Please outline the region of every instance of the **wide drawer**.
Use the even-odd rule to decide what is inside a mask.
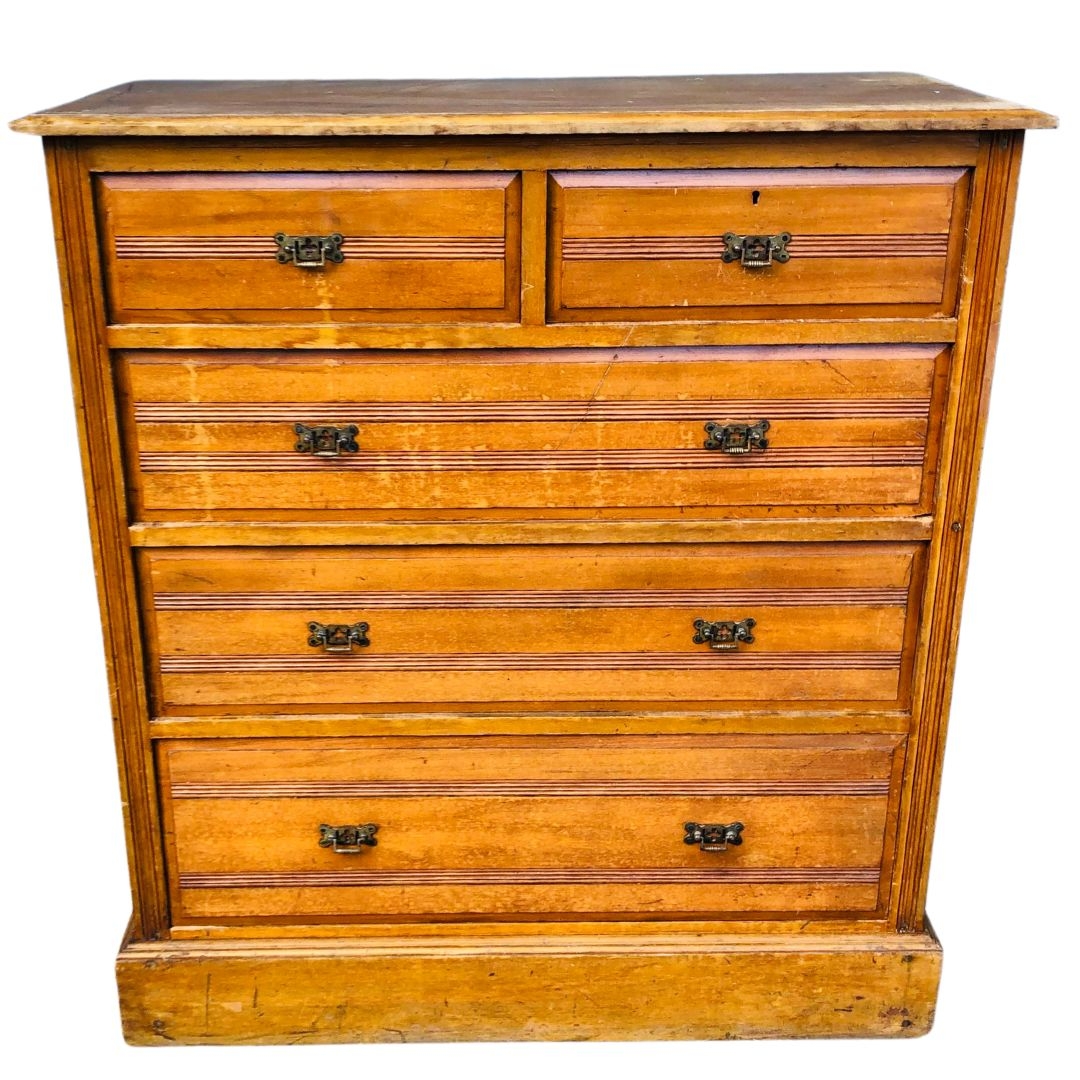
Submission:
[[[263,352],[124,352],[118,358],[134,503],[140,517],[244,518],[271,511],[303,517],[377,516],[390,510],[420,518],[458,510],[693,510],[732,515],[749,506],[794,513],[807,505],[822,513],[926,512],[930,506],[948,351],[939,346],[844,346],[417,351]],[[352,432],[322,456],[297,436],[297,426]],[[764,441],[723,445],[721,434],[753,428],[763,422]]]
[[[758,170],[729,169],[557,172],[550,175],[549,250],[549,316],[556,320],[758,318],[795,317],[809,309],[815,317],[942,316],[955,311],[969,173],[957,168],[786,168]]]
[[[520,181],[515,173],[310,173],[177,173],[105,175],[98,179],[97,195],[111,321],[116,322],[240,322],[381,321],[385,322],[516,321],[520,295]],[[337,238],[320,253],[305,249],[302,238]]]
[[[868,913],[878,909],[889,883],[902,743],[898,736],[728,738],[677,738],[408,740],[168,741],[159,745],[174,921],[244,917],[518,916],[527,914]],[[734,826],[725,850],[705,850],[687,824]],[[356,837],[324,830],[376,825]]]
[[[147,549],[140,553],[157,708],[162,715],[206,708],[238,713],[306,706],[339,711],[376,705],[409,705],[412,710],[439,710],[456,703],[517,711],[571,704],[622,708],[627,702],[825,706],[845,703],[878,709],[907,706],[923,550],[918,544],[845,544],[611,545],[306,549]]]

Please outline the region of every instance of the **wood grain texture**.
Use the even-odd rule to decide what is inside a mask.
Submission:
[[[147,726],[148,709],[134,578],[126,540],[127,509],[124,491],[114,388],[104,338],[104,310],[89,178],[75,147],[69,140],[47,139],[45,148],[84,480],[103,633],[114,735],[118,761],[133,904],[132,929],[144,941],[162,935],[168,922],[155,776]]]
[[[376,351],[318,353],[126,352],[118,364],[128,436],[133,500],[141,517],[195,510],[227,517],[239,510],[295,511],[318,520],[325,510],[352,511],[529,508],[551,515],[576,507],[720,508],[747,505],[841,507],[892,505],[916,514],[929,508],[936,463],[935,399],[944,389],[949,354],[936,346],[862,345],[592,350]],[[329,461],[295,453],[293,423],[357,423],[360,451]],[[755,422],[766,417],[770,423],[768,451],[736,456],[704,450],[706,422]]]
[[[305,318],[391,322],[485,320],[504,323],[517,319],[520,285],[520,179],[514,173],[295,173],[251,173],[107,174],[97,177],[97,203],[104,246],[111,321],[118,323],[209,317],[234,322]],[[302,235],[342,234],[343,262],[309,270],[277,262],[275,234]]]
[[[927,882],[948,718],[982,447],[988,408],[1023,141],[1023,133],[984,137],[985,164],[981,174],[979,217],[974,224],[973,267],[968,279],[959,353],[962,365],[953,388],[947,421],[951,435],[943,450],[946,459],[930,556],[930,568],[920,649],[920,674],[913,722],[914,744],[910,760],[904,823],[904,866],[898,881],[898,926],[915,931],[923,925]]]
[[[117,969],[128,1038],[139,1043],[920,1034],[931,1021],[941,953],[924,920],[925,890],[979,460],[1024,126],[1052,126],[1054,118],[909,75],[417,83],[130,84],[15,125],[79,137],[46,140],[122,783],[136,916]],[[347,232],[346,261],[323,275],[274,264],[274,232]],[[302,460],[289,447],[294,422],[358,423],[362,451],[338,462]],[[757,273],[723,262],[725,233],[792,232],[791,262]],[[768,419],[769,453],[704,461],[703,423]],[[754,642],[726,655],[692,643],[693,619],[757,618]],[[372,645],[350,656],[308,647],[308,621],[369,622]],[[379,822],[379,846],[352,857],[318,847],[320,823]],[[681,842],[684,821],[744,821],[744,845],[712,854]]]
[[[902,706],[906,702],[914,593],[921,579],[919,550],[908,545],[841,546],[625,547],[604,545],[563,548],[551,544],[502,552],[445,548],[206,552],[183,549],[145,554],[141,561],[156,671],[160,674],[159,712],[188,706],[402,702],[589,700],[617,701],[713,697],[718,700],[876,701]],[[693,645],[694,619],[747,618],[756,618],[755,643],[733,653]],[[308,621],[370,624],[372,646],[347,655],[323,653],[308,646]],[[344,587],[359,580],[377,603],[371,610],[342,603],[356,594]],[[590,588],[550,591],[545,584],[586,581]],[[297,608],[296,581],[306,582],[308,608]],[[523,632],[521,608],[529,609],[527,632]],[[635,615],[625,616],[627,592]]]
[[[840,541],[915,541],[929,539],[933,520],[925,516],[908,519],[851,519],[836,515],[786,520],[778,514],[763,518],[740,516],[717,520],[702,520],[690,512],[675,519],[607,520],[600,511],[576,516],[564,511],[558,520],[501,521],[498,512],[488,509],[481,520],[456,513],[452,517],[418,522],[384,512],[379,521],[352,523],[326,520],[313,527],[312,523],[283,520],[272,522],[135,522],[128,528],[132,543],[137,547],[158,548],[193,546],[313,546],[447,543],[509,545],[525,542],[588,543],[596,539],[596,521],[602,521],[605,537],[628,543]]]
[[[543,79],[364,81],[152,81],[127,83],[14,122],[15,130],[44,135],[364,135],[533,134],[608,132],[710,132],[860,130],[950,130],[1055,126],[1052,116],[918,75],[903,73],[846,73]]]
[[[824,307],[801,318],[750,318],[673,322],[661,311],[650,321],[531,325],[452,323],[422,326],[289,321],[236,324],[185,319],[174,324],[145,322],[109,325],[106,336],[109,346],[116,349],[259,349],[392,348],[410,349],[445,348],[563,348],[701,345],[807,345],[905,343],[948,344],[955,338],[956,328],[953,318],[857,318],[861,313],[844,312],[844,317],[826,316]]]
[[[307,168],[323,171],[447,170],[532,172],[546,188],[548,169],[590,169],[601,158],[608,168],[697,168],[973,166],[978,158],[979,133],[973,132],[908,132],[899,141],[894,135],[868,132],[721,134],[551,135],[539,140],[497,135],[478,137],[248,137],[242,145],[258,153],[236,157],[236,140],[192,137],[82,138],[85,159],[91,171],[104,173],[275,172],[295,170],[299,151]]]
[[[914,1036],[926,1033],[933,1021],[941,961],[940,945],[931,934],[757,936],[643,931],[566,936],[550,930],[526,936],[290,940],[281,937],[249,942],[191,941],[126,945],[116,963],[126,1039],[138,1045],[568,1039],[714,1039],[789,1036]],[[694,1008],[686,1008],[687,987],[695,988]],[[388,998],[386,986],[401,988]]]
[[[562,320],[729,318],[741,316],[890,315],[950,316],[954,308],[968,178],[960,169],[752,169],[550,172],[549,231],[549,319]],[[725,234],[790,235],[789,261],[755,269],[722,261]]]
[[[159,743],[177,918],[343,915],[514,914],[551,911],[648,912],[711,911],[876,910],[892,847],[890,829],[904,744],[893,736],[818,739],[719,738],[703,761],[692,739],[460,740]],[[355,859],[318,846],[319,822],[346,822],[357,816],[379,823],[378,844]],[[723,853],[705,853],[683,842],[686,820],[745,822],[744,843]]]

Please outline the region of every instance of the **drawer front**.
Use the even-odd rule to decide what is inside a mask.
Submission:
[[[520,294],[520,181],[514,173],[218,173],[105,175],[99,179],[98,204],[112,322],[232,322],[379,321],[383,322],[516,321]],[[340,237],[338,262],[333,251],[322,251],[322,265],[304,265],[320,258],[278,237]]]
[[[143,517],[243,518],[273,511],[298,516],[376,516],[390,509],[419,517],[457,510],[550,510],[699,508],[731,516],[745,507],[813,508],[826,513],[866,513],[882,507],[913,515],[929,510],[948,353],[939,346],[842,346],[435,351],[261,352],[131,352],[120,354],[120,381],[125,390],[129,464],[137,511]],[[297,438],[297,426],[356,429],[349,444],[321,457]],[[738,433],[763,421],[764,441],[739,444]]]
[[[729,735],[702,742],[685,738],[401,740],[166,742],[159,747],[175,918],[457,916],[551,914],[873,912],[888,884],[902,743],[894,736],[749,738]],[[686,824],[734,826],[725,850],[704,850]],[[324,834],[323,827],[376,825],[370,835]]]
[[[955,310],[969,173],[961,168],[800,168],[759,170],[724,169],[564,172],[551,173],[549,299],[550,316],[556,320],[756,318],[794,317],[808,307],[816,317],[949,315]]]
[[[206,707],[239,713],[290,707],[348,708],[392,704],[428,711],[462,703],[516,711],[588,703],[599,709],[633,703],[827,706],[843,703],[872,708],[906,706],[923,551],[917,544],[613,545],[313,549],[146,550],[140,555],[157,680],[157,709],[165,714]],[[350,634],[310,629],[314,625],[356,629]]]

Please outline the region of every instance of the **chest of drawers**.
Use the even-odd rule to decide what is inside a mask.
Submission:
[[[438,83],[136,83],[23,119],[15,127],[45,136],[111,682],[131,866],[134,914],[117,963],[126,1038],[136,1043],[918,1035],[931,1025],[942,955],[923,906],[957,626],[1023,130],[1054,125],[1047,115],[914,76],[843,75]]]

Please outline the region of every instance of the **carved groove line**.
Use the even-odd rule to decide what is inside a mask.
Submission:
[[[233,259],[275,261],[277,246],[271,237],[161,236],[121,236],[116,238],[116,256],[120,259],[220,260]],[[500,237],[347,237],[341,247],[348,259],[503,259],[505,255],[505,239]]]
[[[907,588],[881,588],[758,590],[748,589],[578,591],[574,590],[423,592],[276,592],[158,593],[153,601],[157,610],[300,610],[336,608],[404,609],[539,608],[598,608],[680,606],[690,604],[760,605],[769,606],[906,606]]]
[[[360,673],[379,671],[487,671],[510,670],[547,671],[628,670],[715,670],[740,668],[756,670],[897,670],[902,654],[883,652],[788,652],[761,653],[746,652],[710,653],[610,653],[509,653],[375,655],[356,653],[343,656],[320,653],[281,655],[170,656],[161,658],[160,669],[165,674],[191,674],[205,672],[253,672],[296,671],[310,674],[342,672]]]
[[[134,406],[137,423],[217,423],[240,422],[291,423],[299,420],[336,422],[345,418],[354,422],[442,422],[491,421],[542,422],[689,420],[721,419],[737,421],[792,419],[839,419],[868,417],[925,419],[929,413],[929,398],[912,399],[780,400],[607,401],[405,402],[306,402],[236,403],[140,402]]]
[[[286,452],[141,452],[140,467],[147,473],[219,471],[240,472],[306,472],[327,470],[384,472],[465,471],[521,471],[666,470],[739,468],[876,467],[922,467],[925,448],[919,447],[771,447],[767,452],[736,455],[715,454],[697,450],[650,450],[486,451],[432,451],[364,452],[327,460]]]
[[[837,235],[795,235],[786,245],[788,253],[794,258],[890,258],[911,257],[944,258],[948,255],[949,234],[913,234]],[[564,260],[635,260],[720,259],[727,248],[721,237],[630,237],[563,238],[562,251]]]
[[[308,888],[403,886],[507,885],[646,884],[713,884],[717,885],[770,884],[809,884],[876,885],[881,871],[877,867],[853,868],[812,867],[732,868],[670,868],[612,869],[592,868],[567,869],[553,868],[383,871],[377,870],[244,873],[181,873],[180,888],[196,889],[291,887]]]
[[[459,782],[439,781],[369,781],[365,782],[295,781],[276,781],[256,783],[194,782],[173,784],[172,796],[177,799],[347,798],[368,798],[487,797],[512,798],[529,797],[562,798],[614,796],[619,797],[727,796],[750,795],[762,797],[817,796],[839,796],[880,797],[889,794],[889,780],[636,780],[603,780],[551,781],[527,781],[503,780]]]

